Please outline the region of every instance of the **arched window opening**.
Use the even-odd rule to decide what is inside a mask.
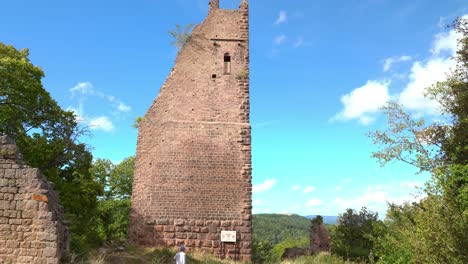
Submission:
[[[229,54],[230,53],[225,53],[224,56],[224,74],[230,74],[231,72],[231,58]]]

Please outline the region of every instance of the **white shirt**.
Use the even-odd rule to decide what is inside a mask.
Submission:
[[[181,251],[177,253],[174,258],[176,260],[176,264],[185,264],[186,254],[183,252]]]

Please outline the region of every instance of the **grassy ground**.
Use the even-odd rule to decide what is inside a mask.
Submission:
[[[296,259],[292,260],[286,260],[281,263],[282,264],[358,264],[354,262],[343,261],[341,258],[333,256],[330,255],[325,253],[322,253],[314,256],[308,256],[300,257]]]
[[[80,260],[76,257],[72,257],[68,263],[83,264],[172,264],[176,263],[173,259],[176,251],[165,249],[153,249],[133,248],[129,248],[122,252],[116,252],[105,254],[96,253],[87,260]],[[302,257],[292,260],[285,260],[279,264],[356,264],[356,263],[344,261],[340,258],[324,253],[319,255]],[[232,264],[237,263],[227,260],[220,260],[213,257],[189,253],[187,259],[187,264]]]
[[[177,252],[173,250],[165,249],[149,249],[128,247],[125,251],[119,252],[115,252],[104,254],[95,253],[86,259],[81,259],[77,256],[72,256],[70,260],[65,263],[84,264],[174,264],[175,262],[173,258]],[[233,264],[236,262],[228,261],[222,261],[210,256],[198,255],[200,254],[187,253],[187,264]]]

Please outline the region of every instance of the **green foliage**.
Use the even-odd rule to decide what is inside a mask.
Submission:
[[[309,248],[310,244],[310,220],[304,217],[297,215],[263,214],[257,214],[253,216],[252,224],[253,226],[253,244],[252,248],[253,252],[253,263],[279,263],[286,248],[298,247],[301,248]]]
[[[90,172],[101,185],[104,191],[98,201],[98,210],[97,215],[100,237],[107,242],[126,239],[129,221],[133,175],[134,171],[134,157],[130,157],[115,166],[112,162],[108,160],[99,159],[94,162]]]
[[[442,108],[444,123],[432,123],[425,126],[423,121],[415,121],[398,105],[394,103],[389,105],[386,109],[389,116],[389,130],[383,133],[378,131],[372,134],[374,142],[382,148],[373,155],[385,164],[393,160],[403,161],[431,174],[431,180],[426,184],[425,193],[427,197],[417,203],[391,206],[388,212],[388,229],[386,235],[376,240],[376,252],[380,257],[379,263],[468,263],[468,252],[465,247],[468,243],[468,132],[468,46],[468,21],[461,19],[455,22],[455,29],[463,36],[459,43],[459,50],[455,59],[457,63],[456,67],[444,82],[440,82],[427,89],[427,97],[439,102]]]
[[[252,262],[255,263],[267,263],[270,261],[271,257],[271,251],[273,247],[269,241],[260,241],[253,238],[252,243]]]
[[[253,216],[252,224],[253,226],[253,238],[259,241],[269,241],[273,246],[280,242],[289,238],[308,238],[310,234],[310,220],[302,216],[296,215],[263,214],[257,214]]]
[[[340,257],[333,256],[327,253],[322,253],[312,256],[305,256],[292,260],[286,260],[281,263],[284,264],[351,264],[355,262],[343,261]]]
[[[295,247],[300,248],[306,248],[306,249],[310,247],[310,239],[307,237],[302,237],[300,238],[288,238],[282,241],[274,246],[271,251],[270,259],[270,263],[277,263],[281,261],[281,258],[287,248],[291,248]]]
[[[176,47],[176,48],[180,50],[189,41],[191,37],[191,32],[193,25],[194,24],[190,23],[184,28],[180,28],[182,27],[178,24],[177,23],[175,30],[172,30],[168,32],[174,39],[174,41],[170,43]]]
[[[364,206],[358,213],[352,209],[347,209],[346,212],[339,216],[338,220],[338,224],[331,234],[331,252],[346,259],[359,260],[367,260],[374,246],[374,239],[383,235],[383,223],[378,218],[378,214],[368,210]]]
[[[134,123],[132,125],[133,128],[139,128],[141,122],[143,121],[144,117],[138,116],[140,117],[135,118]]]
[[[89,174],[92,158],[87,146],[77,141],[79,137],[87,132],[79,127],[74,114],[63,110],[44,88],[40,82],[45,73],[38,67],[33,65],[28,58],[30,52],[26,49],[19,51],[12,46],[7,46],[0,42],[0,133],[6,134],[15,140],[27,164],[41,169],[48,180],[54,183],[60,194],[60,202],[64,206],[66,219],[71,221],[71,247],[75,250],[81,250],[99,243],[95,218],[97,207],[97,197],[102,191],[98,185]]]
[[[410,113],[405,112],[402,106],[395,102],[390,102],[381,109],[388,117],[388,127],[386,131],[376,131],[369,134],[373,141],[380,149],[372,154],[372,157],[377,159],[382,166],[393,160],[397,160],[414,166],[420,169],[420,172],[426,171],[430,171],[437,166],[437,157],[439,149],[435,146],[426,144],[426,138],[432,136],[427,132],[435,130],[433,127],[426,125],[425,121],[421,118],[417,120],[413,119]]]

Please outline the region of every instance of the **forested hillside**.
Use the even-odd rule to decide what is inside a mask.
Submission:
[[[310,220],[305,217],[297,215],[266,214],[258,214],[253,216],[253,238],[259,241],[267,241],[274,245],[288,238],[308,238],[310,231]]]

